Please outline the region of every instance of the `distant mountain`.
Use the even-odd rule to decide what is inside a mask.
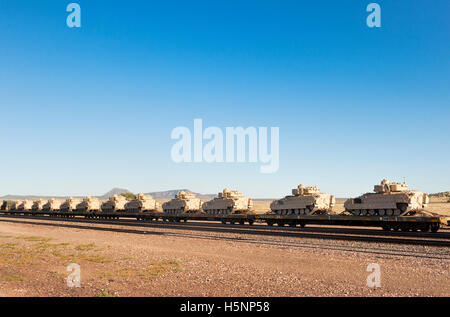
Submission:
[[[430,196],[435,197],[450,197],[450,191],[446,191],[448,192],[444,192],[434,193],[430,194]]]
[[[98,198],[102,200],[106,200],[110,197],[114,195],[118,195],[130,192],[129,190],[120,188],[113,188],[113,189],[109,191],[103,195],[102,196],[98,196]]]
[[[192,192],[191,190],[187,189],[178,189],[174,190],[170,190],[157,192],[150,192],[145,194],[151,195],[156,199],[161,199],[166,200],[174,198],[176,194],[180,191]],[[214,194],[202,194],[193,192],[197,197],[203,200],[209,200],[217,196]]]

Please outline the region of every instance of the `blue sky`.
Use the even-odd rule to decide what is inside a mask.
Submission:
[[[300,183],[315,185],[342,198],[368,191],[383,178],[402,181],[404,176],[411,187],[428,192],[450,190],[449,146],[450,134],[450,44],[449,0],[378,1],[381,7],[381,28],[368,28],[366,22],[368,1],[104,1],[78,1],[82,11],[82,27],[70,29],[66,25],[68,1],[40,1],[0,0],[0,129],[2,154],[0,158],[0,194],[74,195],[101,194],[115,186],[143,192],[181,188],[212,194],[226,187],[235,188],[252,197],[280,197]],[[192,127],[194,118],[203,118],[203,126],[276,126],[280,128],[280,168],[275,174],[260,174],[258,164],[237,164],[175,163],[170,159],[171,131],[178,126]]]

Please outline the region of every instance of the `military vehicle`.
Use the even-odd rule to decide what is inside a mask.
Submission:
[[[88,196],[83,199],[83,201],[76,205],[76,211],[79,212],[91,212],[100,211],[101,207],[101,203],[99,199],[95,197]]]
[[[211,200],[202,204],[202,208],[205,213],[213,215],[226,215],[235,214],[246,213],[250,212],[253,207],[253,201],[249,198],[243,196],[241,192],[234,190],[230,190],[226,188],[223,191],[218,193],[218,197]]]
[[[34,201],[31,209],[33,211],[42,211],[43,209],[43,207],[47,201],[46,201],[42,199],[39,199]]]
[[[12,201],[10,207],[10,211],[17,211],[19,206],[22,202],[23,201],[15,200],[17,201]]]
[[[385,179],[380,184],[374,186],[374,193],[367,193],[355,198],[346,200],[344,206],[346,211],[354,215],[368,215],[393,216],[413,215],[424,209],[429,202],[429,198],[427,194],[416,190],[409,190],[407,183],[390,182]]]
[[[292,194],[282,199],[273,201],[270,206],[270,209],[275,213],[281,215],[305,215],[322,214],[330,212],[335,203],[335,197],[332,195],[320,192],[319,188],[312,186],[306,186],[302,184],[292,190]]]
[[[106,212],[125,211],[125,206],[129,201],[127,198],[121,195],[113,195],[106,201],[102,203],[101,207],[101,211]]]
[[[33,201],[31,200],[24,200],[18,205],[17,210],[20,211],[30,211],[32,207],[33,203]]]
[[[141,193],[139,193],[135,199],[130,201],[125,204],[125,211],[128,212],[140,212],[157,211],[157,210],[160,206],[160,204],[150,195],[145,195]]]
[[[53,198],[52,198],[48,200],[47,203],[44,204],[42,208],[43,211],[56,211],[60,210],[60,208],[63,202],[60,200]]]
[[[201,207],[203,202],[192,193],[191,192],[179,191],[175,196],[175,198],[169,201],[162,204],[163,211],[166,213],[171,214],[193,213],[201,211]]]
[[[80,204],[81,200],[77,198],[69,197],[65,202],[61,204],[60,209],[61,212],[70,212],[75,211],[78,204]]]
[[[2,203],[1,208],[0,206],[0,210],[4,211],[7,210],[8,202],[9,201],[4,200]]]

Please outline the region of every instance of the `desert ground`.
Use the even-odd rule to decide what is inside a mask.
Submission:
[[[228,296],[450,296],[449,260],[367,253],[307,247],[318,241],[300,238],[304,247],[291,247],[244,242],[245,234],[234,234],[238,239],[208,239],[181,234],[193,234],[189,230],[158,227],[142,227],[140,233],[127,231],[130,227],[123,227],[124,231],[115,230],[123,226],[108,224],[85,224],[73,227],[48,224],[49,220],[11,219],[0,218],[0,296]],[[366,270],[369,263],[378,263],[381,269],[381,287],[367,287],[366,281],[369,274]],[[81,287],[68,287],[66,280],[69,274],[66,267],[72,263],[79,263],[81,271]],[[405,246],[420,251],[431,252],[433,247]],[[391,249],[391,245],[375,244],[378,248]],[[361,242],[345,241],[350,246]],[[342,241],[329,242],[340,246]],[[449,252],[441,247],[437,252]]]

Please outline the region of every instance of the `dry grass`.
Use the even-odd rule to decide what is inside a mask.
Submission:
[[[106,290],[104,290],[100,292],[95,295],[95,297],[116,297],[116,295],[112,294],[108,291]]]

